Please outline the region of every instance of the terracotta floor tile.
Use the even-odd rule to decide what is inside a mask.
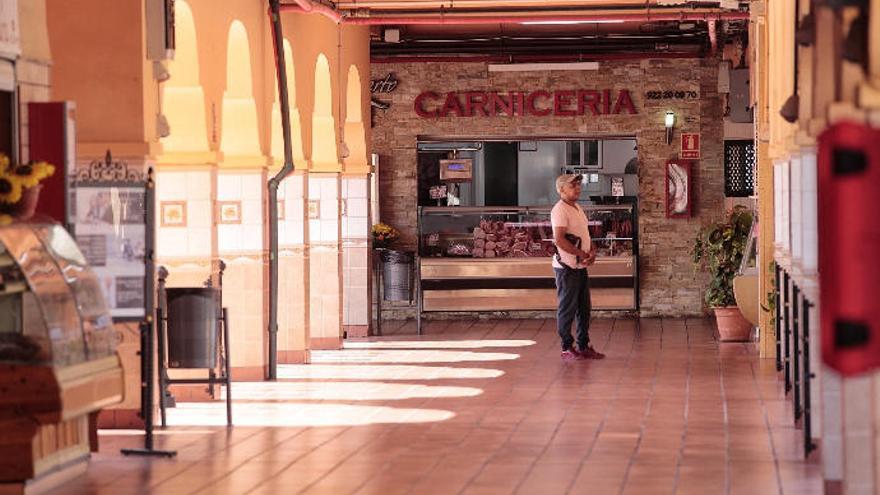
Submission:
[[[802,461],[802,431],[794,428],[790,399],[785,396],[771,361],[759,359],[754,344],[717,344],[713,323],[699,319],[596,319],[591,330],[593,344],[608,354],[606,361],[561,363],[554,320],[428,321],[420,338],[412,322],[386,322],[386,337],[353,340],[341,351],[314,351],[312,365],[282,365],[277,382],[234,384],[236,428],[222,428],[225,413],[223,403],[183,403],[169,412],[170,429],[157,432],[156,445],[179,451],[176,460],[123,458],[118,449],[140,445],[142,436],[102,430],[101,451],[93,456],[88,473],[54,492],[61,494],[126,493],[384,494],[618,493],[651,494],[773,493],[821,493],[822,481],[819,463]]]

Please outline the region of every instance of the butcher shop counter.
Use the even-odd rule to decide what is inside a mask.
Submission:
[[[419,321],[425,312],[470,312],[555,310],[556,306],[555,280],[551,261],[554,251],[549,207],[421,207],[419,213],[418,307]],[[593,309],[599,310],[636,310],[638,306],[638,260],[635,221],[633,205],[583,206],[588,218],[593,245],[597,252],[596,262],[589,269]]]

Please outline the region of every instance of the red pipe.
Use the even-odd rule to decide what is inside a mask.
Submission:
[[[455,63],[510,63],[533,62],[584,62],[604,60],[657,59],[701,58],[698,53],[676,52],[657,53],[643,52],[641,53],[601,54],[591,55],[523,55],[510,57],[506,56],[429,56],[371,57],[371,63],[380,64],[432,62]]]
[[[313,10],[313,5],[311,1],[312,0],[294,0],[295,2],[303,11],[310,12]],[[285,6],[283,5],[282,4],[281,9],[283,11],[285,10]]]
[[[393,17],[389,16],[361,17],[345,16],[330,8],[320,4],[311,4],[311,11],[305,9],[297,5],[282,6],[282,10],[295,12],[316,12],[332,18],[336,22],[359,25],[465,25],[488,24],[515,24],[527,22],[631,22],[736,20],[749,19],[749,12],[687,13],[683,12],[671,13],[618,14],[580,14],[562,15],[558,14],[548,15],[509,16],[460,16],[452,14],[418,17]],[[299,3],[310,0],[295,0]]]
[[[342,14],[331,8],[322,4],[315,4],[310,1],[312,0],[295,0],[298,5],[292,5],[286,4],[281,6],[281,11],[286,12],[284,11],[303,13],[315,13],[320,14],[328,18],[338,25],[345,20]]]

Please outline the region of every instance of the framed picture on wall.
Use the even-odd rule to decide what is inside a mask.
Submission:
[[[690,161],[673,159],[666,162],[666,218],[690,218],[692,215],[692,189],[691,185],[692,165]]]

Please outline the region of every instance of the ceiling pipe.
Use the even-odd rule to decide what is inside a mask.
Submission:
[[[297,5],[286,4],[279,6],[282,12],[316,13],[328,18],[337,24],[341,23],[343,20],[343,15],[334,9],[325,5],[313,3],[311,0],[294,0]]]
[[[356,17],[343,15],[332,9],[320,4],[311,4],[313,10],[307,11],[297,5],[286,4],[282,6],[282,11],[305,13],[319,13],[328,17],[339,23],[359,25],[468,25],[491,24],[511,24],[543,22],[640,22],[734,20],[749,20],[749,12],[724,12],[720,11],[695,13],[678,12],[666,13],[651,13],[647,12],[635,14],[586,14],[578,12],[570,14],[538,14],[530,13],[526,15],[487,15],[483,16],[446,14],[426,16],[386,16]],[[296,0],[300,2],[309,0]]]
[[[371,57],[371,63],[378,64],[415,63],[441,62],[446,63],[511,63],[534,62],[574,62],[620,60],[645,59],[671,59],[700,58],[699,53],[683,52],[668,52],[664,53],[648,52],[638,53],[600,54],[592,55],[525,55],[503,56],[498,55],[452,56],[403,56]]]

